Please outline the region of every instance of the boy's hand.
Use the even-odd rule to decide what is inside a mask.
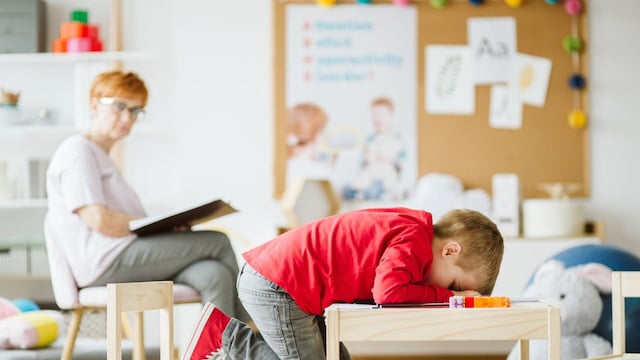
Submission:
[[[482,295],[478,292],[473,290],[467,290],[463,291],[453,291],[454,295],[457,296],[480,296]]]

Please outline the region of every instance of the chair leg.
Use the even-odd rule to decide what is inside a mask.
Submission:
[[[136,334],[134,339],[134,347],[133,360],[145,360],[145,356],[146,356],[145,352],[144,343],[144,323],[143,312],[135,312],[135,326]]]
[[[121,325],[124,337],[131,340],[135,339],[136,336],[129,320],[128,314],[126,312],[122,312],[124,313],[121,313]]]
[[[63,352],[61,356],[61,360],[71,360],[76,340],[84,312],[83,308],[73,309],[72,315],[68,329],[67,337],[64,345]]]

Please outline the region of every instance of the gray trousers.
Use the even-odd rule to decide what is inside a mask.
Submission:
[[[199,292],[203,303],[212,302],[224,312],[243,321],[250,321],[248,314],[238,299],[235,285],[239,271],[236,256],[229,239],[224,233],[213,231],[189,231],[165,233],[138,238],[129,245],[103,273],[90,286],[102,286],[114,282],[127,282],[169,280],[191,286]]]
[[[276,284],[260,275],[248,265],[244,265],[238,280],[238,291],[241,300],[260,332],[260,336],[256,336],[249,326],[236,319],[232,319],[222,333],[222,345],[228,359],[235,359],[278,360],[283,359],[320,360],[325,359],[326,328],[323,317],[305,313],[297,305],[287,292]],[[341,360],[349,360],[350,356],[345,347],[341,344]]]

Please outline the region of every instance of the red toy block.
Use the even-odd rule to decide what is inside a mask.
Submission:
[[[79,38],[83,38],[88,36],[88,25],[78,22],[68,21],[62,23],[60,27],[60,36],[62,39]]]
[[[99,39],[99,29],[97,25],[95,25],[89,24],[87,27],[87,37],[94,39]]]
[[[91,38],[91,51],[94,52],[100,52],[103,50],[103,46],[102,42],[98,39],[95,38]]]

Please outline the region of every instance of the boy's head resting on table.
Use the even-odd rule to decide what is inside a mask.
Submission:
[[[483,295],[491,294],[497,278],[504,250],[503,239],[495,223],[477,211],[460,209],[450,211],[442,216],[434,225],[433,256],[433,262],[427,282],[458,292],[469,290],[474,290]]]

